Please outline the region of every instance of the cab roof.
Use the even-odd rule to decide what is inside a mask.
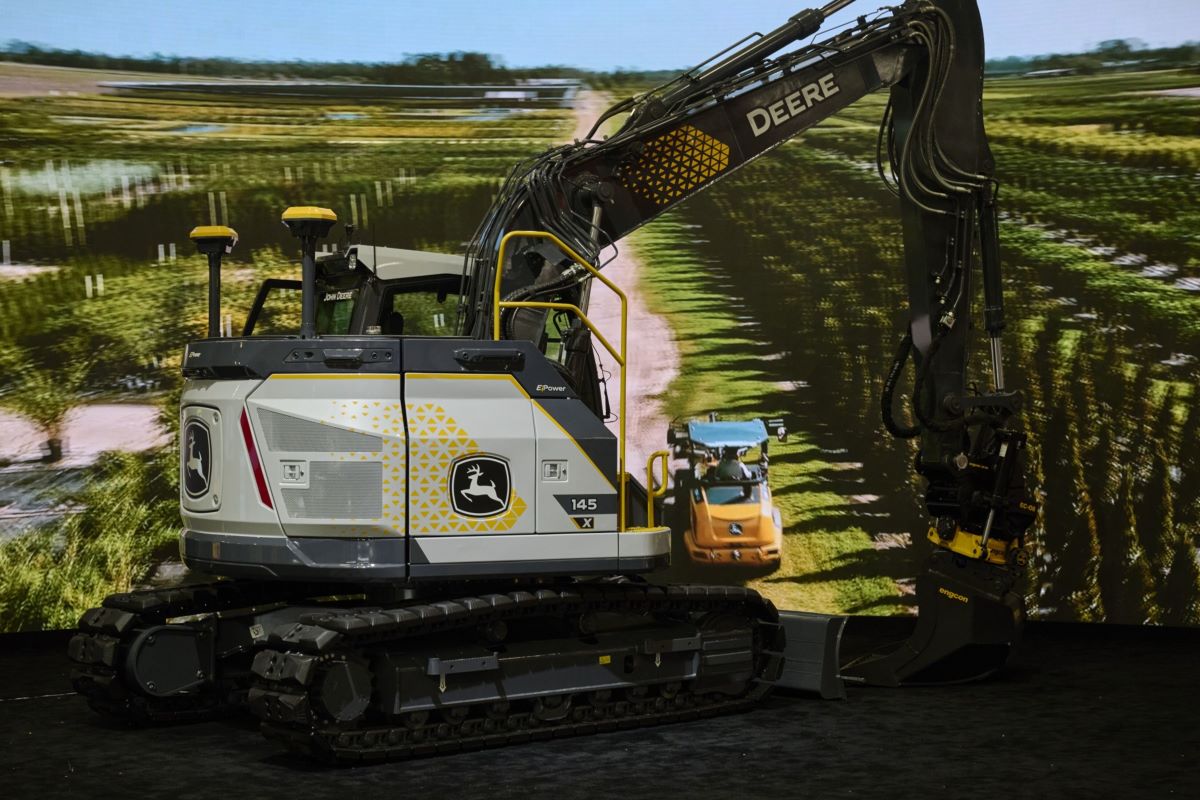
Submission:
[[[386,247],[377,247],[367,244],[355,244],[348,249],[356,255],[357,261],[375,272],[378,278],[385,281],[405,278],[451,276],[457,277],[461,276],[463,265],[463,257],[459,255]]]
[[[693,444],[710,449],[717,449],[725,447],[748,447],[758,445],[769,437],[763,420],[756,419],[747,421],[688,422],[688,435]]]

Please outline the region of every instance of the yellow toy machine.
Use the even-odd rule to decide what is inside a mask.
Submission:
[[[693,421],[671,428],[667,437],[677,456],[687,458],[690,468],[678,473],[681,495],[686,492],[691,519],[683,536],[686,549],[693,563],[778,567],[782,552],[782,520],[779,510],[773,504],[768,478],[768,443],[772,432],[783,442],[787,432],[779,420],[720,421],[715,413],[706,421]],[[744,457],[755,448],[759,454],[756,464],[747,464]]]

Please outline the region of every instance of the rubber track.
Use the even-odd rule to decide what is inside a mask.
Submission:
[[[203,720],[225,715],[243,708],[245,686],[218,684],[203,692],[164,698],[149,696],[126,684],[122,669],[127,647],[142,629],[163,623],[171,617],[209,613],[301,599],[313,593],[313,587],[265,582],[221,580],[187,586],[120,593],[106,597],[102,606],[85,611],[79,623],[79,631],[69,642],[68,655],[75,664],[72,674],[73,688],[101,715],[130,724],[165,723]]]
[[[542,589],[492,594],[384,610],[312,614],[273,639],[269,647],[256,655],[249,701],[251,711],[263,721],[263,734],[307,755],[334,761],[388,760],[679,721],[748,709],[765,697],[782,670],[784,639],[776,608],[756,592],[742,587],[656,586],[629,584],[582,584],[563,589]],[[685,688],[675,695],[577,706],[562,720],[549,722],[528,713],[513,713],[502,719],[470,717],[455,723],[431,715],[432,723],[415,729],[401,724],[349,729],[324,718],[312,707],[324,663],[355,656],[365,647],[394,644],[416,637],[470,628],[490,622],[524,617],[569,615],[595,611],[700,613],[731,612],[754,618],[760,633],[759,672],[739,697],[692,695]]]

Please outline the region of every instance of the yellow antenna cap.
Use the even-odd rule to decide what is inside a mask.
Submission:
[[[282,215],[282,223],[289,228],[293,236],[309,240],[326,236],[337,221],[337,216],[332,210],[320,207],[310,206],[300,206],[287,208]]]
[[[327,208],[312,206],[298,206],[287,208],[283,213],[281,218],[284,223],[318,221],[336,223],[337,219],[336,213]]]
[[[199,252],[210,256],[225,253],[230,253],[238,240],[238,236],[235,230],[227,226],[210,225],[194,227],[189,235],[190,239],[194,242]]]
[[[236,241],[238,237],[237,232],[232,227],[217,225],[208,225],[194,227],[188,237],[193,240],[208,239],[231,239]]]

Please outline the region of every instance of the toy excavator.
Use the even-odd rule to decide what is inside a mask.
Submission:
[[[933,552],[919,586],[918,633],[898,651],[842,669],[849,678],[886,685],[966,680],[1002,666],[1024,611],[1014,585],[1024,534],[1036,511],[1024,492],[1018,464],[1026,439],[1012,424],[1020,396],[1005,385],[1000,342],[1004,326],[993,170],[981,116],[983,37],[975,0],[913,0],[858,19],[830,38],[805,44],[847,0],[838,0],[746,40],[658,88],[612,106],[586,139],[552,149],[514,168],[468,248],[457,284],[446,281],[446,256],[397,250],[376,258],[356,249],[317,261],[316,246],[337,221],[327,208],[289,208],[282,217],[302,248],[301,325],[289,334],[220,338],[219,262],[237,236],[227,227],[201,227],[191,234],[210,265],[209,336],[185,347],[181,409],[181,551],[188,568],[214,577],[209,583],[112,595],[84,616],[70,646],[77,690],[99,711],[139,721],[198,719],[246,706],[267,734],[298,750],[332,760],[382,759],[684,719],[751,707],[803,656],[784,616],[754,591],[732,586],[659,586],[638,577],[665,565],[672,547],[668,528],[646,524],[625,461],[625,391],[621,380],[616,436],[601,422],[606,408],[594,347],[623,367],[629,357],[623,311],[619,336],[610,342],[586,316],[592,288],[624,296],[602,270],[603,253],[628,233],[869,93],[891,91],[879,138],[880,174],[894,188],[903,225],[910,322],[885,383],[883,418],[892,435],[920,438],[916,468],[925,479]],[[981,274],[992,371],[990,391],[968,392],[964,376],[975,270]],[[915,365],[912,427],[894,419],[893,396],[908,359]],[[433,313],[451,290],[460,301],[445,330],[406,319]],[[628,114],[615,135],[591,138],[605,119]]]

